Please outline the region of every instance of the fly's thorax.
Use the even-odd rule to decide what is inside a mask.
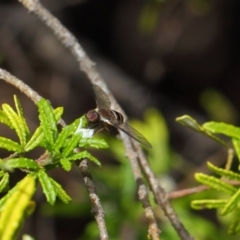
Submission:
[[[114,125],[118,125],[123,123],[123,118],[122,114],[116,111],[110,109],[104,108],[101,108],[97,109],[97,111],[99,114],[101,121],[108,122]]]

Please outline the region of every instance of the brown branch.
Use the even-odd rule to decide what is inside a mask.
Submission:
[[[150,185],[157,203],[160,205],[179,235],[181,239],[187,240],[192,238],[180,221],[169,203],[167,193],[161,188],[148,163],[142,151],[136,143],[133,144],[137,146],[134,150],[129,138],[126,134],[121,133],[121,137],[124,143],[126,151],[126,155],[130,160],[134,175],[138,185],[138,189],[139,197],[145,210],[145,214],[151,213],[151,221],[149,221],[149,233],[153,239],[157,239],[159,238],[157,225],[153,213],[152,209],[150,206],[146,189],[141,176],[137,160],[139,160],[143,170],[146,166],[144,173],[148,179]],[[88,77],[92,84],[98,85],[108,94],[114,109],[122,113],[126,117],[123,111],[109,91],[104,81],[97,71],[94,64],[90,59],[72,34],[55,18],[42,6],[38,0],[19,0],[28,10],[38,16],[41,21],[50,28],[61,42],[73,55],[79,64],[80,68]],[[149,215],[145,216],[149,219]]]
[[[168,194],[169,198],[169,199],[173,199],[182,197],[193,194],[208,190],[211,188],[209,187],[204,185],[200,185],[202,186],[199,186],[191,188],[175,191],[171,192]]]
[[[138,154],[138,159],[146,178],[149,182],[152,191],[155,198],[155,202],[162,207],[163,210],[165,214],[166,215],[181,238],[181,239],[188,240],[192,240],[193,238],[194,237],[190,236],[188,232],[180,221],[176,213],[170,204],[169,199],[168,193],[161,187],[150,166],[148,161],[145,156],[142,150],[136,142],[132,142],[135,147]]]
[[[92,205],[92,212],[93,212],[97,222],[100,234],[100,239],[103,240],[107,240],[109,239],[108,234],[105,223],[104,216],[104,211],[100,201],[100,199],[96,193],[96,190],[95,185],[88,167],[88,161],[86,160],[82,160],[79,165],[79,168],[83,177],[84,181],[85,184],[89,193],[90,200]]]
[[[195,187],[181,190],[175,191],[168,193],[168,195],[169,199],[173,199],[187,196],[188,195],[194,194],[197,193],[211,189],[210,187],[204,185],[200,185],[200,186]],[[229,180],[227,181],[223,181],[225,182],[232,185],[233,186],[238,186],[240,185],[240,181],[233,180]]]
[[[155,240],[161,239],[159,238],[160,231],[157,225],[153,210],[149,201],[148,192],[145,184],[144,183],[140,167],[137,160],[137,156],[134,151],[132,151],[131,139],[127,138],[123,138],[124,143],[126,152],[126,156],[130,161],[135,180],[136,180],[138,191],[139,200],[140,200],[144,209],[145,214],[148,224],[148,232],[152,239]]]
[[[4,70],[0,68],[0,79],[1,79],[17,88],[18,89],[27,96],[35,103],[37,103],[42,97],[36,92],[27,85],[22,81],[11,74],[5,70]]]

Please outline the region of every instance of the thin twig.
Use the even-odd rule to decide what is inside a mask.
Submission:
[[[187,196],[188,195],[189,195],[197,193],[211,189],[210,187],[203,185],[201,185],[196,187],[184,189],[183,190],[179,190],[171,192],[168,193],[168,195],[169,199],[173,199]],[[240,185],[240,181],[233,180],[229,180],[225,181],[224,179],[224,183],[225,182],[232,185],[233,186],[238,186]]]
[[[17,88],[18,89],[27,96],[35,103],[37,103],[41,98],[41,96],[27,85],[22,81],[11,74],[5,70],[4,70],[0,68],[0,79],[1,79]]]
[[[113,108],[121,113],[126,116],[121,108],[112,95],[109,91],[104,81],[100,75],[97,71],[93,62],[89,58],[81,46],[74,37],[66,28],[62,26],[60,22],[55,18],[42,6],[38,0],[19,0],[27,9],[39,17],[42,22],[50,28],[65,47],[69,49],[76,59],[79,64],[81,70],[86,73],[89,79],[92,83],[100,86],[104,91],[108,93]],[[162,208],[179,235],[180,238],[186,240],[192,238],[180,221],[168,201],[168,196],[165,192],[160,186],[158,182],[150,168],[149,165],[140,160],[142,167],[146,165],[148,170],[144,172],[147,177],[153,192],[156,201]],[[125,145],[126,151],[126,155],[130,160],[136,181],[142,178],[136,174],[137,159],[146,159],[139,147],[134,150],[130,143],[129,137],[125,134],[121,133],[121,137]],[[154,218],[152,218],[154,224],[152,225],[157,226]],[[142,201],[143,206],[145,207],[146,203],[145,201]],[[139,186],[138,187],[142,186],[142,182]],[[159,230],[154,232],[157,233]],[[146,191],[146,196],[148,195]],[[150,236],[153,238],[153,235]],[[141,192],[141,188],[139,191]],[[146,199],[145,197],[142,199]],[[152,229],[151,227],[148,228]]]
[[[153,240],[157,240],[160,239],[160,231],[157,225],[153,210],[149,201],[149,196],[146,185],[145,184],[143,180],[143,177],[137,159],[137,154],[133,151],[131,150],[132,148],[131,142],[129,138],[125,138],[123,139],[124,143],[126,152],[126,156],[130,161],[130,162],[136,183],[137,183],[139,200],[140,200],[144,209],[145,214],[148,224],[148,233],[151,237]]]
[[[85,159],[81,161],[79,165],[79,168],[83,177],[84,181],[85,184],[89,193],[90,200],[92,205],[92,212],[93,212],[97,222],[100,234],[100,239],[104,240],[108,240],[109,239],[105,223],[104,218],[104,211],[99,198],[97,194],[96,195],[96,190],[95,185],[88,167],[88,161]]]
[[[193,194],[208,190],[211,188],[209,187],[204,185],[200,185],[202,186],[199,186],[191,188],[181,190],[170,192],[168,194],[169,199],[173,199],[182,197]]]
[[[181,239],[188,240],[192,240],[194,239],[188,232],[180,221],[176,213],[170,204],[169,199],[168,193],[161,187],[150,166],[142,150],[136,142],[134,140],[133,144],[135,147],[138,154],[138,159],[142,168],[142,170],[144,173],[148,181],[152,191],[155,198],[155,202],[162,207],[163,210],[165,214],[166,215],[181,238]]]

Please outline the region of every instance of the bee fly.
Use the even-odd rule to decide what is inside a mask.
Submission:
[[[126,123],[124,123],[124,119],[122,114],[118,112],[111,109],[111,103],[108,96],[99,86],[95,85],[93,85],[94,92],[95,92],[97,108],[93,110],[88,111],[86,114],[86,118],[90,124],[94,125],[95,127],[99,129],[98,131],[102,130],[103,129],[107,129],[107,125],[110,125],[114,127],[123,132],[137,141],[143,145],[149,148],[152,148],[152,146],[143,135]]]

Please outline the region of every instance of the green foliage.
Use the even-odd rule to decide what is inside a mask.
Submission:
[[[240,217],[239,213],[240,199],[240,191],[239,184],[233,186],[233,181],[240,181],[240,174],[227,169],[220,168],[208,162],[208,168],[216,174],[220,176],[220,178],[213,176],[209,176],[205,174],[200,173],[196,173],[195,177],[197,181],[207,186],[214,191],[218,191],[222,193],[222,199],[214,199],[192,200],[191,206],[196,209],[210,208],[216,208],[220,209],[221,216],[232,214],[231,222],[228,231],[229,234],[234,234],[240,231]],[[231,149],[226,142],[219,138],[216,134],[221,134],[225,136],[230,138],[233,143],[234,149],[239,160],[240,160],[240,149],[239,145],[240,139],[240,128],[232,125],[221,122],[208,122],[202,125],[198,124],[197,121],[190,117],[185,115],[176,119],[179,123],[192,129],[211,138],[229,149]],[[231,164],[232,158],[229,150],[229,155],[228,160]]]
[[[100,166],[100,162],[86,150],[81,150],[80,148],[92,147],[97,148],[104,148],[108,147],[107,143],[103,140],[99,139],[90,139],[82,134],[85,130],[86,124],[85,116],[77,120],[59,130],[58,123],[63,113],[63,108],[52,109],[50,104],[46,99],[41,99],[37,104],[39,115],[40,124],[31,136],[30,131],[24,116],[18,97],[14,96],[16,111],[7,104],[3,104],[0,113],[0,122],[6,125],[11,129],[13,129],[18,137],[19,142],[14,141],[5,137],[0,136],[0,147],[10,152],[8,159],[0,159],[0,192],[4,192],[8,188],[10,174],[8,174],[16,168],[28,173],[26,177],[19,182],[16,186],[9,190],[5,196],[0,199],[0,209],[1,213],[0,224],[0,239],[6,240],[15,239],[25,217],[29,215],[29,210],[33,211],[33,206],[30,201],[35,191],[35,186],[39,181],[47,200],[51,205],[55,204],[57,198],[67,205],[71,201],[70,197],[61,186],[61,185],[49,176],[47,170],[61,166],[64,170],[69,171],[74,161],[78,161],[83,159],[87,159],[95,163]],[[36,159],[28,158],[24,155],[38,147],[42,147],[45,151],[43,155]]]
[[[213,134],[212,134],[211,130],[208,129],[204,127],[204,125],[200,126],[202,125],[198,124],[196,120],[187,115],[186,115],[176,118],[176,121],[182,125],[187,127],[195,131],[211,138],[221,144],[225,146],[226,147],[228,147],[228,144],[221,139],[216,136]]]
[[[25,217],[31,213],[33,209],[30,203],[32,196],[35,191],[35,179],[32,175],[28,175],[17,184],[8,196],[6,200],[2,212],[1,210],[0,227],[0,240],[11,240],[15,239]]]

